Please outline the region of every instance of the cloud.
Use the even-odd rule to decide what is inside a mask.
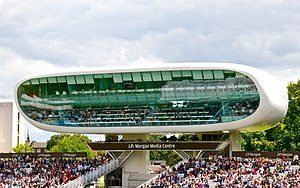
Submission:
[[[0,4],[0,43],[4,48],[13,49],[15,53],[27,59],[42,59],[52,64],[66,66],[96,66],[125,64],[133,62],[140,58],[159,59],[167,62],[188,61],[220,61],[241,63],[263,68],[275,63],[277,66],[288,63],[281,63],[290,60],[297,61],[298,57],[293,54],[299,53],[299,48],[293,46],[293,40],[299,38],[296,34],[300,31],[298,18],[300,5],[297,1],[242,1],[226,0],[222,2],[204,0],[195,2],[191,1],[153,1],[149,2],[123,1],[94,1],[78,1],[70,3],[69,1],[55,1],[19,3],[15,1]],[[284,54],[288,49],[293,50],[292,54]],[[126,50],[125,56],[120,54]]]
[[[270,68],[266,68],[265,71],[269,72],[279,80],[286,86],[291,82],[297,83],[297,82],[300,78],[300,68],[285,68],[279,69],[275,67],[268,67]]]
[[[0,96],[4,96],[5,99],[7,97],[12,98],[13,96],[13,91],[16,84],[18,80],[19,80],[23,77],[27,76],[27,75],[41,72],[45,72],[50,70],[54,70],[58,68],[60,66],[56,66],[46,62],[42,60],[38,60],[26,59],[9,49],[0,48],[1,65],[0,74],[1,75],[0,79],[1,85]]]

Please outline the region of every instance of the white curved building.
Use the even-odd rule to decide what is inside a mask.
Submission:
[[[280,83],[276,78],[265,72],[255,68],[243,65],[224,63],[178,63],[172,64],[135,65],[118,67],[104,67],[75,70],[66,72],[59,72],[40,75],[33,75],[19,81],[15,89],[15,97],[18,108],[27,121],[37,127],[48,131],[61,132],[85,133],[171,133],[228,131],[243,130],[257,130],[264,126],[279,122],[286,114],[288,107],[288,99],[287,88]]]

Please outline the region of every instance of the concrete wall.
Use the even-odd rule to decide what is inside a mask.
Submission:
[[[121,165],[122,167],[122,187],[127,188],[135,187],[144,182],[148,180],[147,179],[149,174],[149,162],[150,164],[149,156],[149,152],[151,151],[134,151],[126,161]],[[141,140],[146,141],[148,138],[148,134],[124,134],[123,136],[124,140]]]
[[[21,115],[18,116],[18,111],[16,107],[14,102],[10,101],[0,101],[0,152],[11,152],[13,147],[16,147],[18,143],[24,143],[24,138],[25,122]],[[18,129],[18,124],[19,126],[19,132]]]

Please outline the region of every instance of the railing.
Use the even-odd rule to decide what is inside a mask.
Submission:
[[[89,125],[92,127],[97,127],[97,126],[94,125],[99,125],[98,127],[114,127],[131,126],[165,126],[184,125],[196,125],[211,124],[219,122],[217,121],[219,120],[210,119],[208,120],[159,120],[143,121],[140,123],[138,123],[134,121],[118,121],[92,122],[68,122],[67,121],[66,126],[75,127],[84,127]]]
[[[62,187],[67,188],[82,188],[87,184],[93,181],[97,178],[106,174],[119,167],[119,161],[117,160],[113,160],[109,162],[97,167],[97,168],[79,177],[72,181],[70,181]]]
[[[158,174],[152,178],[138,186],[137,188],[144,188],[146,184],[147,185],[150,185],[151,182],[155,182],[157,178],[168,171],[168,170],[172,172],[173,167],[174,168],[177,169],[180,165],[187,162],[187,160],[183,160],[179,162],[173,166],[168,168],[168,169],[163,172],[159,174]]]

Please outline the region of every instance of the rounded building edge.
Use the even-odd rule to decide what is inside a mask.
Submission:
[[[281,83],[275,77],[268,73],[259,69],[245,65],[230,63],[204,62],[197,63],[173,63],[155,64],[146,68],[140,65],[128,66],[124,68],[124,72],[131,72],[144,70],[148,71],[189,69],[194,70],[229,70],[238,72],[246,75],[253,81],[259,90],[260,102],[258,109],[251,115],[247,118],[231,122],[213,124],[197,125],[190,126],[186,125],[182,126],[160,126],[138,127],[69,127],[50,125],[37,122],[25,115],[20,106],[17,95],[18,87],[24,82],[30,79],[41,77],[64,75],[72,75],[102,73],[108,73],[121,72],[122,67],[112,67],[96,70],[92,68],[81,70],[71,72],[71,71],[66,72],[32,75],[31,75],[18,81],[15,87],[15,92],[14,96],[16,103],[16,105],[23,117],[30,123],[38,128],[47,131],[65,133],[84,133],[88,134],[123,133],[168,133],[191,132],[209,132],[222,131],[247,130],[247,127],[252,127],[252,130],[261,130],[261,126],[274,124],[282,120],[286,115],[288,107],[288,95],[287,88]]]

